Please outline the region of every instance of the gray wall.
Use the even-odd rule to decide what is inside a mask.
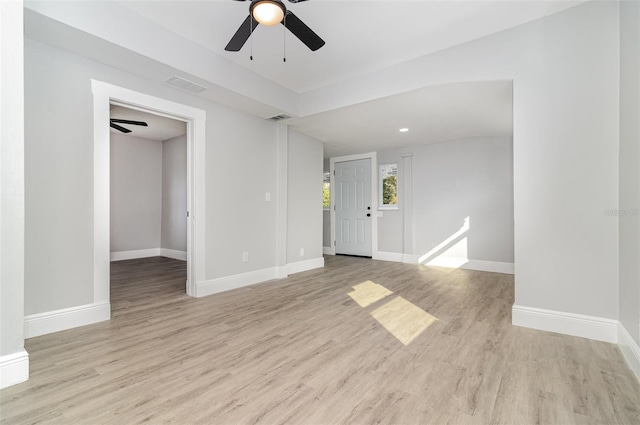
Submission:
[[[163,194],[163,142],[111,132],[111,219],[110,223],[111,241],[111,252],[148,249],[160,247]]]
[[[288,133],[288,184],[287,191],[288,201],[287,216],[288,220],[287,233],[287,264],[322,257],[322,190],[323,168],[323,143],[316,139],[289,128]],[[304,256],[300,255],[300,248],[304,249]]]
[[[620,40],[621,44],[620,101],[620,136],[619,175],[620,186],[619,193],[619,210],[623,213],[619,217],[619,261],[620,321],[639,345],[640,342],[640,217],[638,212],[640,208],[640,2],[622,1],[620,14],[621,22]],[[608,218],[614,220],[613,216]]]
[[[618,207],[619,161],[618,155],[620,75],[620,6],[618,2],[590,1],[545,18],[384,69],[305,93],[302,111],[320,111],[432,85],[463,81],[514,80],[514,180],[515,260],[516,266],[515,295],[516,305],[613,319],[617,319],[619,307],[618,278],[618,221],[604,215],[603,211]],[[597,268],[583,266],[597,263]]]
[[[186,217],[187,203],[187,143],[186,134],[162,142],[162,202],[161,247],[181,251],[187,251],[187,221]]]
[[[211,279],[275,266],[276,202],[265,202],[265,191],[276,193],[277,169],[277,151],[276,126],[266,120],[246,115],[162,84],[156,83],[50,47],[26,40],[25,45],[25,292],[25,315],[34,314],[93,303],[93,113],[91,79],[99,80],[202,109],[207,112],[206,131],[207,142],[205,199],[208,223],[205,236],[206,258],[206,278]],[[250,251],[250,261],[245,263],[240,260],[242,251]]]
[[[445,256],[497,262],[514,263],[513,230],[513,161],[512,142],[510,137],[457,140],[423,145],[401,150],[391,150],[378,153],[378,163],[397,162],[399,167],[399,210],[383,210],[384,217],[378,219],[379,251],[402,253],[404,244],[403,235],[403,209],[407,200],[403,182],[405,175],[401,153],[412,153],[413,209],[413,251],[405,254],[424,255],[455,233],[463,226],[465,218],[469,217],[469,230],[458,239],[466,238],[466,252],[454,242],[438,253],[438,256],[451,248]]]
[[[0,357],[21,352],[24,347],[23,319],[24,307],[24,233],[25,229],[24,208],[24,164],[23,53],[22,2],[3,2],[0,6],[0,61],[3,65],[0,69],[0,123],[0,211]],[[9,385],[9,377],[4,376],[0,381]]]

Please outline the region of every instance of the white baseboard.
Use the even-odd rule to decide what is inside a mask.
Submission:
[[[621,323],[618,323],[618,344],[628,365],[639,381],[640,381],[640,347]]]
[[[160,256],[174,259],[178,260],[187,261],[187,253],[186,251],[182,251],[165,248],[160,248],[159,250],[159,254]]]
[[[42,313],[26,316],[24,320],[24,330],[25,338],[29,338],[69,329],[77,327],[91,324],[110,319],[110,302],[103,302],[84,305]]]
[[[263,282],[275,279],[282,275],[277,267],[272,267],[255,271],[224,277],[209,280],[202,282],[197,282],[196,287],[196,297],[201,297],[230,290],[252,285]]]
[[[28,354],[24,349],[16,353],[0,356],[0,390],[26,381],[29,379],[29,358]]]
[[[512,324],[514,325],[586,338],[613,343],[617,342],[618,334],[618,322],[615,320],[598,317],[541,309],[514,305],[512,308]]]
[[[479,260],[449,257],[437,257],[425,264],[431,266],[451,268],[458,268],[470,270],[494,272],[497,273],[514,274],[514,264],[510,263]],[[391,261],[412,264],[418,264],[420,256],[415,254],[408,254],[379,251],[373,255],[373,259],[387,261]]]
[[[256,284],[276,279],[285,278],[290,274],[297,273],[317,268],[324,267],[324,258],[321,257],[288,264],[286,266],[269,268],[240,274],[213,279],[202,282],[198,282],[196,286],[196,297],[201,297]]]
[[[148,249],[111,252],[111,261],[117,261],[153,257],[160,256],[185,261],[187,260],[187,252],[185,251],[174,250],[166,248],[152,248]]]
[[[161,254],[161,248],[151,248],[149,249],[111,252],[111,261],[117,261],[133,259],[160,256]]]
[[[402,258],[401,262],[408,264],[417,264],[419,260],[419,256],[414,254],[402,254]]]
[[[492,272],[496,273],[511,274],[513,275],[515,271],[514,263],[499,262],[480,260],[473,260],[471,259],[466,263],[461,266],[462,269],[467,269],[471,270]]]
[[[324,258],[321,257],[297,262],[287,264],[287,268],[288,274],[292,274],[306,271],[318,268],[324,267]]]
[[[398,262],[403,262],[403,254],[401,253],[378,251],[374,253],[372,258],[375,260],[387,261]]]
[[[323,255],[335,255],[335,251],[334,247],[331,247],[323,246]]]
[[[478,260],[461,258],[449,257],[436,257],[428,262],[426,265],[431,266],[451,268],[456,268],[470,270],[509,274],[514,274],[514,264],[512,263]]]

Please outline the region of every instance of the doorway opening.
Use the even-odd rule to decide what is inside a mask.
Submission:
[[[111,304],[114,311],[120,306],[131,302],[140,296],[157,298],[174,296],[186,293],[187,250],[187,122],[121,106],[110,104],[110,216]]]
[[[111,167],[110,116],[112,106],[121,107],[183,122],[186,127],[186,198],[186,211],[182,211],[186,217],[186,293],[191,296],[197,296],[197,282],[205,281],[205,201],[205,131],[206,111],[102,82],[92,80],[94,116],[94,263],[94,303],[110,304],[111,225]],[[126,128],[127,124],[119,123]]]

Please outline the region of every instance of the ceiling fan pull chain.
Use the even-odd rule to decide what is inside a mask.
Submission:
[[[253,30],[253,19],[252,16],[250,20],[249,18],[250,34],[250,59],[252,62],[253,58],[253,36],[252,38]]]
[[[284,16],[283,35],[283,62],[287,63],[286,62],[286,23],[287,15],[285,12]]]

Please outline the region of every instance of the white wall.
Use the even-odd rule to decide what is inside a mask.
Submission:
[[[187,221],[186,217],[187,203],[187,143],[186,134],[162,142],[162,214],[161,237],[161,248],[187,252]]]
[[[0,389],[24,381],[29,377],[28,355],[24,349],[24,329],[22,325],[24,313],[24,159],[23,30],[22,26],[23,6],[21,1],[0,2],[0,61],[2,65],[0,71],[0,183]]]
[[[323,236],[322,197],[323,167],[323,145],[321,141],[300,133],[289,127],[288,136],[288,206],[287,215],[288,219],[287,236],[287,263],[293,263],[322,257]],[[300,249],[304,249],[304,255],[300,255]]]
[[[588,2],[552,16],[386,69],[305,94],[301,109],[316,112],[430,85],[461,81],[514,80],[514,165],[515,277],[516,305],[616,320],[618,316],[618,221],[604,215],[604,211],[618,207],[619,47],[619,4],[615,2]],[[584,267],[595,263],[598,267]]]
[[[413,156],[414,238],[414,254],[423,255],[432,250],[433,244],[438,245],[460,230],[466,218],[469,217],[469,230],[457,238],[466,240],[466,250],[463,242],[451,243],[444,250],[434,254],[479,260],[509,263],[514,262],[513,241],[513,155],[511,137],[459,140],[423,145],[412,150]]]
[[[276,126],[268,121],[242,114],[165,85],[155,83],[71,54],[27,40],[25,44],[25,146],[26,223],[25,248],[25,312],[29,315],[93,303],[93,142],[91,78],[107,82],[205,110],[207,114],[206,185],[206,198],[207,224],[205,238],[207,279],[244,273],[275,266],[276,202],[265,203],[265,191],[276,193],[277,173]],[[250,261],[245,263],[240,260],[242,251],[250,251]]]
[[[305,93],[301,99],[301,114],[315,113],[432,85],[463,81],[514,80],[514,167],[515,277],[516,305],[616,320],[618,316],[618,222],[603,212],[618,207],[618,150],[620,65],[619,58],[619,3],[591,1],[546,18],[388,68]],[[595,263],[598,267],[584,267]]]
[[[163,205],[163,143],[158,141],[134,136],[128,136],[111,132],[111,172],[110,176],[111,182],[111,252],[129,251],[159,248],[161,240],[161,228]]]
[[[619,167],[620,190],[619,209],[621,214],[618,218],[619,224],[620,276],[620,321],[637,344],[640,345],[640,200],[640,3],[633,1],[625,1],[621,3],[621,34],[620,107],[620,144]]]
[[[399,210],[383,210],[384,217],[378,219],[379,251],[409,254],[423,256],[458,232],[468,217],[469,229],[431,254],[427,260],[443,257],[509,263],[514,262],[513,239],[513,179],[512,142],[510,137],[496,137],[457,140],[421,145],[405,149],[388,150],[378,153],[378,163],[397,163],[399,167]],[[403,227],[406,196],[413,196],[412,222],[413,234],[413,252],[404,252]],[[412,171],[413,193],[403,192],[405,173],[403,166],[402,153],[412,152]]]

